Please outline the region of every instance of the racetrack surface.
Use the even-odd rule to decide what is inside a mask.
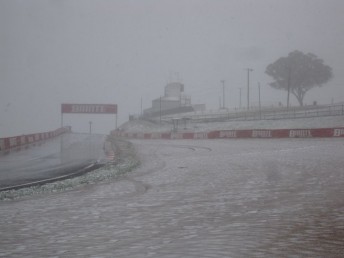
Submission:
[[[103,144],[104,142],[104,135],[68,133],[27,147],[19,151],[13,150],[8,154],[4,154],[0,156],[0,188],[29,183],[70,174],[76,171],[86,167],[100,159],[104,158]]]
[[[64,257],[267,257],[340,257],[344,252],[344,159],[344,139],[238,139],[234,140],[133,140],[142,163],[141,167],[114,182],[90,186],[68,192],[18,201],[0,202],[0,227],[2,233],[0,239],[0,256],[31,257],[53,256]]]

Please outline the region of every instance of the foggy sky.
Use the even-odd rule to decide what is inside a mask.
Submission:
[[[344,1],[340,0],[196,0],[177,1],[173,0],[119,1],[101,0],[0,0],[0,137],[10,136],[57,129],[60,125],[60,103],[93,103],[118,104],[118,125],[128,120],[129,114],[140,114],[142,97],[144,109],[150,107],[153,99],[162,95],[167,81],[179,79],[185,84],[185,93],[191,95],[192,103],[205,103],[208,109],[217,109],[222,92],[221,79],[226,80],[226,106],[232,108],[239,106],[239,88],[242,88],[242,104],[246,105],[246,68],[255,69],[251,74],[251,106],[258,102],[257,83],[261,83],[262,105],[269,105],[286,102],[286,93],[273,89],[267,85],[272,79],[263,73],[267,65],[295,50],[313,53],[323,59],[325,63],[333,68],[334,78],[324,86],[310,91],[305,98],[306,105],[316,101],[321,104],[344,101],[344,18]],[[64,122],[73,126],[76,131],[88,131],[88,121],[93,121],[94,132],[107,133],[115,127],[115,118],[111,115],[92,116],[65,115]],[[297,105],[293,96],[291,105]]]

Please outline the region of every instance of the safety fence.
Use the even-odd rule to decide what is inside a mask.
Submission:
[[[177,132],[155,133],[131,133],[125,132],[113,131],[110,133],[114,136],[132,139],[209,139],[232,138],[301,138],[324,137],[344,137],[344,127],[339,127],[337,128],[326,128],[304,129],[269,129],[235,130],[220,130],[205,132]]]
[[[208,112],[196,112],[192,113],[182,114],[171,116],[166,116],[162,117],[163,121],[169,122],[174,119],[187,119],[190,123],[207,122],[239,121],[267,120],[293,119],[300,118],[320,117],[329,116],[344,116],[344,104],[335,104],[331,105],[327,105],[319,106],[315,105],[311,106],[295,107],[285,108],[287,107],[278,107],[272,108],[266,107],[259,109],[258,108],[247,110],[223,110]]]
[[[60,128],[53,131],[32,134],[26,135],[17,136],[4,138],[0,138],[0,151],[6,151],[11,149],[15,149],[39,142],[45,140],[58,136],[64,133],[69,132],[71,131],[71,127],[66,127]]]

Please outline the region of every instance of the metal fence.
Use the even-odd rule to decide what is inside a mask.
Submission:
[[[319,106],[315,105],[313,106],[293,107],[287,108],[283,107],[273,108],[267,108],[247,110],[222,110],[215,112],[199,112],[184,114],[180,114],[172,116],[164,116],[163,119],[165,121],[170,121],[173,119],[187,119],[193,122],[210,122],[233,121],[241,121],[264,120],[292,119],[301,118],[319,117],[330,116],[344,116],[344,104],[334,104],[336,105]]]

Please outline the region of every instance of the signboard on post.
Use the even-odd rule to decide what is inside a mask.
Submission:
[[[67,113],[70,114],[115,114],[116,116],[116,130],[117,128],[117,113],[118,109],[116,104],[61,104],[61,127],[63,127],[63,114]]]

